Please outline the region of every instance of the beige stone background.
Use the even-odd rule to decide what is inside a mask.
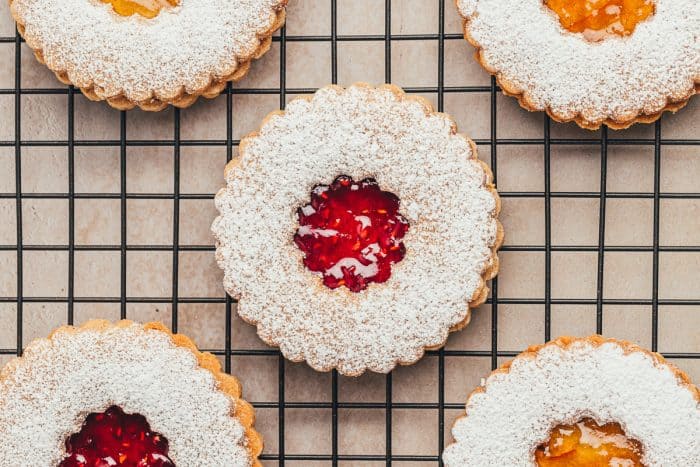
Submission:
[[[288,465],[330,465],[335,457],[343,466],[384,466],[387,453],[407,466],[436,465],[440,446],[451,439],[448,431],[467,394],[491,368],[530,344],[543,342],[547,334],[594,334],[599,318],[603,334],[626,339],[671,355],[694,353],[694,358],[670,358],[698,382],[700,375],[700,98],[676,116],[665,116],[660,123],[660,159],[655,165],[655,126],[640,125],[623,132],[608,131],[607,159],[601,156],[601,132],[582,131],[573,125],[551,124],[551,155],[547,163],[542,140],[548,124],[542,114],[523,112],[513,99],[490,93],[491,80],[472,60],[472,51],[460,37],[460,21],[451,2],[438,0],[290,0],[285,46],[279,40],[231,92],[178,113],[172,109],[153,115],[135,111],[124,114],[67,92],[22,44],[17,50],[7,2],[0,2],[0,99],[0,364],[9,360],[18,348],[73,318],[75,324],[96,317],[162,321],[193,337],[201,347],[215,351],[244,382],[245,396],[258,406],[258,427],[266,439],[265,465],[276,465],[282,452]],[[333,81],[335,73],[339,83],[392,81],[439,104],[438,85],[445,85],[444,110],[454,116],[461,130],[478,141],[482,158],[493,167],[503,199],[502,218],[507,234],[497,286],[497,307],[481,306],[467,330],[452,335],[444,353],[433,352],[416,365],[396,370],[390,377],[374,374],[352,379],[313,372],[304,365],[285,362],[257,339],[254,329],[238,320],[220,285],[222,276],[215,263],[209,226],[215,215],[212,198],[222,183],[228,143],[255,129],[264,115],[280,107],[280,85],[286,89],[283,101]],[[655,168],[659,174],[659,249],[654,249]],[[22,134],[15,135],[16,77],[23,91],[18,98]],[[658,334],[653,338],[654,299],[658,298]],[[439,54],[444,53],[444,82],[438,82]],[[654,296],[654,258],[658,259],[658,296]],[[604,257],[599,261],[599,231],[603,227]],[[677,144],[679,139],[694,139],[694,147]],[[444,43],[438,40],[441,26],[448,35]],[[23,145],[17,155],[14,146],[16,135]],[[21,240],[16,223],[21,208]],[[388,50],[383,35],[392,34]],[[601,219],[601,186],[605,210]],[[491,137],[499,142],[492,152]]]

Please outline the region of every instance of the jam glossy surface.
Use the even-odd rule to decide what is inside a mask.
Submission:
[[[545,0],[545,4],[558,15],[562,26],[571,32],[582,33],[588,40],[599,41],[611,35],[624,36],[632,34],[639,23],[649,18],[655,11],[654,0]]]
[[[158,15],[163,8],[170,7],[174,7],[179,4],[179,0],[102,0],[103,2],[111,4],[115,12],[122,16],[130,16],[137,14],[147,18],[153,18]]]
[[[136,467],[174,467],[173,461],[167,456],[168,450],[168,440],[159,434],[152,432],[146,419],[138,414],[126,414],[118,407],[114,406],[101,413],[92,413],[88,415],[79,433],[71,435],[66,441],[66,451],[67,455],[58,467],[104,467],[113,466]]]
[[[371,282],[381,283],[387,281],[391,274],[391,265],[402,260],[405,254],[405,246],[401,240],[409,229],[408,221],[398,212],[400,202],[397,196],[381,189],[373,178],[356,182],[349,176],[340,176],[330,185],[318,185],[313,189],[310,202],[297,210],[299,226],[293,240],[305,255],[304,264],[309,270],[321,273],[326,286],[333,289],[344,286],[354,292],[358,292],[368,287]]]
[[[538,467],[644,467],[641,462],[642,454],[641,442],[628,438],[619,424],[615,423],[609,423],[599,426],[593,419],[585,418],[572,425],[558,425],[552,431],[548,442],[538,447],[535,453],[536,460]]]

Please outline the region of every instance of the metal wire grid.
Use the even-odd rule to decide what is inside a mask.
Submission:
[[[343,460],[347,465],[360,461],[397,462],[441,462],[437,455],[397,455],[392,453],[392,409],[429,409],[438,411],[437,453],[441,453],[446,443],[444,435],[445,409],[461,409],[463,405],[445,403],[445,357],[490,357],[492,369],[497,366],[499,357],[511,357],[517,353],[498,349],[498,320],[500,304],[535,304],[544,306],[544,340],[551,339],[551,305],[596,305],[596,332],[603,332],[603,304],[651,306],[652,350],[658,349],[659,305],[700,305],[700,298],[687,300],[659,298],[659,252],[700,252],[700,246],[665,247],[659,243],[660,199],[700,199],[700,193],[665,193],[660,191],[662,153],[665,146],[700,146],[700,139],[663,139],[661,120],[654,125],[654,139],[613,139],[604,128],[599,139],[556,139],[551,137],[550,118],[543,116],[544,137],[531,139],[497,139],[497,96],[500,91],[493,77],[489,86],[445,86],[445,41],[464,40],[460,34],[445,34],[445,0],[436,0],[439,20],[437,34],[391,34],[392,0],[385,0],[385,33],[381,35],[338,35],[338,0],[329,0],[331,9],[331,35],[307,36],[287,35],[285,27],[274,40],[280,47],[279,88],[253,89],[226,87],[226,140],[185,140],[180,137],[181,111],[175,108],[173,123],[174,136],[172,140],[134,140],[127,137],[127,112],[120,113],[120,136],[118,140],[75,140],[75,95],[81,92],[71,87],[56,89],[22,89],[21,38],[18,33],[11,37],[0,37],[0,43],[15,44],[14,88],[0,89],[0,95],[14,95],[14,140],[0,142],[0,147],[14,147],[15,169],[15,193],[0,193],[0,199],[14,199],[16,203],[16,245],[0,245],[0,251],[17,251],[17,296],[0,297],[0,303],[16,303],[17,348],[0,349],[0,355],[21,355],[23,348],[23,304],[34,302],[58,302],[67,304],[67,323],[74,323],[74,303],[120,303],[120,317],[126,318],[127,303],[170,303],[172,307],[172,330],[178,330],[178,305],[186,303],[225,303],[225,348],[205,349],[224,358],[226,372],[230,372],[232,356],[274,355],[278,357],[278,402],[254,403],[257,408],[278,409],[278,454],[263,454],[262,459],[284,465],[286,461],[326,461],[335,466]],[[475,141],[489,155],[494,177],[498,177],[497,154],[500,145],[534,145],[542,148],[544,164],[544,190],[539,192],[500,192],[503,198],[544,198],[545,243],[538,246],[505,245],[501,251],[545,252],[545,297],[532,299],[499,298],[497,278],[491,284],[491,347],[489,351],[440,349],[426,353],[438,359],[438,403],[392,402],[392,374],[386,376],[385,402],[340,402],[338,398],[338,373],[332,372],[332,402],[290,402],[285,400],[285,361],[276,349],[260,350],[234,348],[231,332],[233,300],[229,297],[190,298],[178,296],[178,255],[185,251],[213,251],[213,247],[179,245],[180,201],[194,199],[213,199],[213,194],[180,194],[180,150],[186,146],[225,146],[228,161],[232,158],[239,140],[233,138],[234,117],[233,100],[236,94],[260,94],[279,95],[279,108],[284,108],[287,94],[310,94],[314,88],[287,88],[286,83],[286,47],[288,42],[329,42],[331,46],[332,83],[338,81],[338,43],[344,41],[372,41],[385,43],[385,82],[392,82],[391,67],[392,41],[437,41],[438,46],[437,87],[419,87],[405,88],[408,93],[433,93],[437,95],[438,111],[443,111],[445,93],[488,93],[490,97],[490,138]],[[553,145],[591,145],[599,147],[601,159],[600,190],[596,192],[552,192],[550,180],[550,153]],[[605,252],[651,252],[653,256],[652,299],[606,299],[603,294]],[[551,204],[552,198],[593,198],[599,201],[598,246],[552,245]],[[649,246],[605,246],[606,201],[615,198],[653,200],[653,245]],[[173,194],[127,194],[126,152],[129,147],[163,146],[173,148]],[[607,192],[607,149],[614,145],[632,145],[654,147],[654,190],[649,193]],[[338,448],[338,410],[345,409],[384,409],[386,416],[385,455],[342,455]],[[597,291],[595,299],[554,299],[551,294],[552,252],[597,252]],[[22,193],[22,149],[29,146],[65,147],[68,154],[68,193]],[[127,245],[127,203],[129,199],[171,199],[173,206],[172,246]],[[75,192],[75,147],[111,146],[120,148],[120,193],[83,194]],[[332,454],[290,454],[285,451],[285,413],[286,409],[332,409]],[[84,246],[75,244],[75,199],[116,199],[120,200],[121,226],[119,245]],[[120,251],[120,297],[77,297],[74,292],[75,251]],[[23,243],[22,218],[22,202],[28,199],[68,199],[68,245],[32,245]],[[66,95],[68,131],[66,140],[22,141],[22,115],[21,96],[26,94]],[[139,298],[127,296],[127,251],[172,251],[172,296]],[[23,252],[28,251],[52,251],[68,251],[68,285],[66,297],[30,297],[23,294]],[[700,352],[664,354],[669,358],[700,359]]]

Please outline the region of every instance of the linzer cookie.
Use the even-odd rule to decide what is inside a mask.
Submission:
[[[62,326],[45,339],[36,340],[27,347],[22,357],[9,362],[0,373],[0,467],[25,467],[48,466],[71,467],[122,466],[157,467],[190,467],[213,466],[242,467],[261,466],[257,459],[262,449],[262,440],[253,427],[254,415],[252,406],[241,399],[241,387],[236,378],[222,372],[218,361],[213,355],[199,352],[191,340],[181,335],[173,335],[160,323],[141,325],[128,321],[113,323],[97,320],[78,327]]]
[[[105,100],[114,107],[123,110],[138,106],[145,110],[158,111],[170,104],[184,108],[195,102],[198,96],[215,97],[223,90],[227,82],[242,78],[249,69],[252,59],[260,57],[270,48],[272,33],[284,24],[286,0],[93,0],[10,0],[11,11],[18,25],[18,29],[41,63],[45,63],[61,82],[79,87],[86,96],[93,100]]]
[[[426,101],[405,95],[397,86],[373,87],[361,83],[345,89],[333,85],[319,90],[315,95],[290,102],[285,111],[268,115],[259,131],[241,141],[240,156],[226,167],[227,186],[215,198],[220,215],[211,227],[217,240],[216,259],[225,273],[224,287],[238,302],[238,314],[257,326],[260,337],[293,361],[306,361],[315,369],[325,371],[335,368],[345,375],[358,375],[367,370],[389,372],[397,363],[412,364],[428,349],[443,346],[450,331],[466,326],[470,317],[470,309],[485,301],[488,289],[484,283],[498,271],[496,251],[504,236],[497,218],[500,206],[489,169],[477,159],[474,142],[456,132],[455,124],[447,115],[435,113]]]
[[[649,123],[656,120],[666,111],[674,112],[682,108],[700,88],[700,10],[696,0],[456,0],[457,7],[464,19],[465,38],[477,48],[476,58],[487,71],[496,76],[498,83],[506,94],[516,97],[524,108],[533,111],[545,111],[554,119],[561,122],[572,121],[585,128],[595,129],[604,124],[615,129],[625,128],[637,122]]]
[[[443,460],[447,467],[487,466],[540,467],[636,467],[697,465],[700,458],[700,393],[685,374],[658,354],[650,352],[628,342],[592,336],[587,338],[563,337],[544,345],[533,346],[493,373],[468,398],[465,415],[456,421],[452,430],[455,441],[444,451]]]

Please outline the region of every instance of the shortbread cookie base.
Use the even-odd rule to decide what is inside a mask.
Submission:
[[[196,357],[199,367],[210,372],[218,384],[218,389],[227,395],[233,402],[235,409],[235,417],[244,428],[247,442],[246,449],[249,453],[251,464],[255,467],[263,467],[258,458],[263,450],[262,436],[254,429],[255,416],[254,407],[242,398],[242,387],[237,378],[222,371],[219,361],[213,354],[206,352],[200,352],[191,339],[181,334],[174,334],[160,322],[150,322],[142,325],[144,330],[156,330],[169,335],[174,345],[188,350]],[[70,326],[62,326],[49,333],[48,340],[53,340],[54,336],[61,333],[103,332],[113,328],[125,328],[136,324],[129,320],[122,320],[115,323],[105,320],[91,320],[78,327]],[[15,366],[20,365],[23,357],[19,357],[13,364]],[[3,372],[2,376],[9,377],[9,373]]]
[[[252,405],[242,398],[242,385],[236,377],[224,372],[218,359],[212,354],[208,352],[200,352],[194,342],[187,336],[180,334],[173,334],[166,326],[159,322],[144,323],[144,329],[153,329],[167,333],[178,347],[186,348],[196,356],[199,366],[211,372],[218,383],[218,389],[226,394],[234,400],[235,412],[236,417],[244,427],[247,441],[247,448],[254,467],[262,467],[259,457],[263,449],[263,440],[261,434],[254,429],[255,417],[255,411]],[[83,326],[96,322],[100,327],[101,321],[92,321]]]
[[[82,94],[92,101],[99,101],[106,100],[109,105],[118,110],[130,110],[138,106],[141,110],[157,112],[165,109],[170,105],[179,108],[186,108],[194,104],[200,96],[211,99],[217,97],[225,88],[228,82],[234,82],[243,78],[249,71],[252,61],[261,57],[270,49],[272,41],[272,35],[283,26],[286,18],[286,12],[285,7],[288,0],[282,0],[282,6],[276,15],[268,30],[258,36],[260,42],[256,50],[248,56],[238,57],[238,64],[235,70],[230,75],[218,78],[211,77],[209,83],[201,88],[190,92],[186,91],[183,86],[180,94],[172,98],[162,99],[155,97],[160,93],[157,88],[152,89],[152,98],[141,101],[135,101],[126,97],[123,93],[106,99],[99,96],[94,90],[94,86],[80,87]],[[51,69],[59,81],[66,85],[73,85],[66,70]],[[41,63],[46,65],[41,47],[33,49],[36,59]],[[24,37],[25,25],[13,14],[19,34]],[[11,5],[14,0],[9,0]]]
[[[540,350],[553,346],[565,349],[575,344],[585,343],[595,347],[608,343],[613,343],[621,347],[624,353],[628,354],[640,352],[651,358],[655,366],[664,366],[670,370],[680,386],[689,391],[700,405],[700,389],[693,384],[689,376],[658,353],[650,351],[628,341],[609,338],[598,335],[594,335],[584,338],[568,336],[563,336],[544,344],[532,345],[516,357],[490,373],[483,381],[495,375],[509,373],[513,362],[520,359],[535,359]],[[469,407],[471,399],[476,395],[487,392],[487,388],[481,384],[468,395],[465,407]],[[467,410],[454,421],[453,430],[460,420],[470,416]]]
[[[435,111],[431,103],[423,97],[406,94],[400,87],[390,84],[385,84],[377,87],[391,91],[399,100],[416,102],[420,104],[427,115],[438,115],[450,122],[453,133],[467,140],[471,148],[474,160],[480,164],[485,174],[484,186],[495,199],[496,207],[492,214],[497,226],[496,238],[491,248],[491,258],[482,271],[480,285],[473,294],[465,317],[462,321],[452,326],[449,331],[454,332],[464,329],[469,323],[471,319],[471,310],[486,302],[489,292],[486,282],[496,276],[499,270],[499,260],[497,252],[504,242],[504,228],[498,219],[501,209],[501,201],[493,181],[493,174],[490,168],[482,161],[477,159],[477,146],[470,138],[457,132],[457,125],[449,115]],[[284,111],[278,110],[270,113],[263,119],[258,130],[250,133],[241,140],[239,147],[239,156],[228,163],[224,170],[224,177],[228,179],[228,174],[236,170],[246,156],[246,146],[255,138],[259,136],[262,128],[274,117],[284,115]],[[392,368],[397,365],[411,365],[422,358],[424,352],[409,361],[396,360]],[[447,337],[438,345],[424,347],[423,351],[440,349],[447,343]],[[359,82],[348,87],[357,87],[374,88],[371,84]],[[341,371],[346,376],[360,376],[364,371],[351,372]],[[328,85],[322,89],[336,89],[343,92],[343,87],[335,85]],[[296,99],[311,101],[314,95],[305,95]],[[269,345],[278,346],[271,342],[258,333],[261,338]],[[242,319],[252,325],[259,324],[242,316]],[[217,250],[217,261],[221,263],[224,259]],[[216,195],[218,197],[223,195],[226,188],[222,188]],[[335,368],[315,368],[321,371],[329,371]],[[299,359],[291,358],[292,361],[301,362],[303,358]]]
[[[692,383],[690,378],[687,374],[671,363],[658,353],[643,348],[629,341],[609,338],[599,335],[595,335],[583,338],[571,336],[562,336],[543,344],[531,345],[526,350],[519,354],[516,358],[534,358],[540,350],[546,347],[555,346],[565,349],[577,342],[584,342],[596,347],[606,343],[614,343],[623,348],[626,354],[637,352],[641,352],[652,358],[655,363],[669,367],[672,371],[674,375],[687,389],[693,393],[696,400],[700,401],[700,390]],[[503,373],[508,373],[515,358],[505,363],[495,370],[492,371],[486,378],[494,374]],[[484,386],[479,386],[471,392],[467,398],[467,402],[476,394],[485,392]],[[467,417],[469,414],[462,414],[459,418]]]
[[[560,114],[550,108],[541,108],[529,100],[525,92],[520,90],[497,70],[488,65],[484,57],[482,45],[477,40],[473,38],[469,31],[469,18],[466,17],[462,16],[462,26],[464,37],[475,49],[475,59],[485,71],[494,76],[503,93],[517,99],[521,107],[531,112],[538,112],[545,111],[550,118],[560,123],[574,122],[582,128],[590,130],[597,130],[603,125],[615,130],[621,130],[626,129],[637,123],[652,123],[661,118],[665,112],[675,113],[685,107],[694,95],[700,93],[700,82],[695,81],[695,89],[682,99],[675,101],[668,99],[666,104],[660,111],[650,114],[645,114],[641,112],[637,115],[628,119],[620,120],[609,118],[599,121],[592,121],[585,118],[582,111],[572,117]],[[459,13],[459,0],[454,0]]]

